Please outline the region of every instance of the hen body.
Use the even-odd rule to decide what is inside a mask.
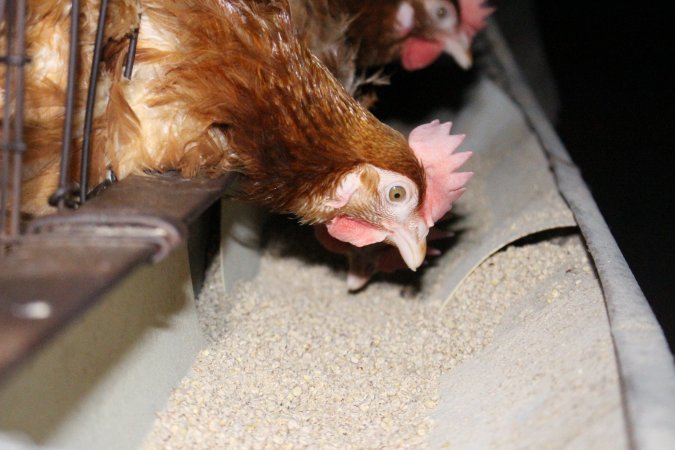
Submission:
[[[241,197],[263,204],[276,212],[292,213],[305,223],[325,223],[330,236],[360,247],[382,241],[397,246],[406,265],[414,270],[424,259],[427,231],[451,206],[471,174],[451,174],[470,154],[452,154],[460,140],[448,135],[450,126],[432,123],[417,132],[414,143],[380,122],[357,101],[307,47],[307,38],[294,27],[286,1],[198,0],[112,0],[110,18],[95,111],[90,178],[96,184],[109,169],[120,179],[134,173],[178,171],[186,176],[215,175],[233,171],[242,173]],[[57,185],[64,105],[67,17],[70,1],[53,1],[46,10],[35,0],[28,21],[30,67],[28,74],[27,127],[25,131],[28,145],[24,175],[24,203],[26,211],[39,214],[47,211],[46,200]],[[88,72],[87,60],[93,43],[93,2],[84,2],[80,72]],[[129,80],[122,76],[127,50],[126,36],[137,24],[140,28],[133,75]],[[80,83],[75,130],[80,129],[84,83]],[[79,152],[81,131],[74,148]]]

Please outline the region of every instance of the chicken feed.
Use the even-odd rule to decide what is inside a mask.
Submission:
[[[210,268],[205,286],[197,302],[201,324],[210,344],[198,355],[191,371],[173,392],[165,409],[159,413],[144,448],[148,449],[283,448],[428,448],[432,430],[440,425],[432,419],[441,400],[440,376],[450,374],[488,346],[509,308],[533,292],[541,281],[571,278],[570,283],[598,286],[581,239],[575,235],[510,247],[490,257],[460,287],[445,308],[442,299],[429,295],[442,271],[430,266],[419,279],[407,275],[376,280],[358,294],[347,294],[341,261],[321,250],[308,227],[299,227],[282,218],[268,226],[260,273],[251,282],[242,282],[226,293],[217,264]],[[556,424],[571,416],[584,423],[597,421],[598,411],[619,411],[619,398],[611,343],[607,339],[597,345],[604,357],[592,362],[592,377],[598,387],[591,395],[583,385],[564,401],[575,403],[573,408],[554,420]],[[546,290],[535,301],[543,309],[567,292]],[[518,448],[518,441],[509,441],[507,432],[500,441],[504,448]],[[550,443],[550,448],[564,448],[565,437]],[[594,305],[591,313],[603,317],[602,306]],[[620,414],[611,413],[609,421],[620,425]],[[487,410],[470,412],[481,415],[501,413]],[[439,446],[453,446],[451,437]],[[555,405],[543,409],[549,416]]]

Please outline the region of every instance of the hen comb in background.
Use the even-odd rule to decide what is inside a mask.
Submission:
[[[470,39],[474,36],[487,25],[486,18],[495,11],[494,7],[487,6],[485,0],[459,0],[461,21],[461,27]]]

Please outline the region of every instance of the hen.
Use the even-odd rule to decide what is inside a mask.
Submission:
[[[461,67],[466,69],[472,65],[471,43],[475,34],[485,27],[485,18],[495,10],[484,5],[486,0],[330,0],[337,10],[346,11],[355,18],[348,28],[349,39],[358,47],[357,66],[362,67],[381,66],[400,59],[401,63],[406,70],[414,70],[421,69],[431,64],[444,52],[452,56]]]
[[[471,55],[469,46],[473,35],[485,25],[484,19],[492,10],[482,6],[482,2],[464,0],[462,6],[465,17],[459,25],[457,2],[435,1],[354,2],[347,0],[289,0],[295,24],[310,50],[317,55],[345,86],[364,106],[371,106],[376,97],[370,90],[365,97],[361,91],[362,85],[375,84],[384,80],[378,71],[371,79],[358,75],[368,66],[388,63],[398,58],[397,54],[402,52],[402,62],[405,68],[412,70],[431,63],[445,49],[450,52],[454,50],[458,61],[462,62]],[[317,226],[314,232],[325,249],[346,255],[349,264],[348,287],[353,291],[361,289],[376,272],[391,272],[405,267],[403,261],[389,249],[381,246],[375,246],[359,249],[331,238],[323,226]],[[416,22],[401,33],[401,28],[392,26],[393,19],[403,22]],[[442,239],[448,234],[435,228],[431,233],[430,239]],[[425,38],[430,32],[437,40]],[[429,249],[429,254],[438,254],[434,249]],[[458,43],[467,44],[459,50]]]
[[[139,38],[133,77],[129,80],[122,77],[127,43],[112,38],[108,43],[94,126],[91,180],[100,181],[108,168],[121,178],[133,173],[175,170],[186,176],[213,175],[233,170],[242,173],[241,196],[268,206],[273,211],[295,214],[301,222],[326,224],[329,235],[359,247],[382,241],[396,246],[407,266],[414,270],[424,261],[428,228],[449,209],[471,174],[453,172],[471,155],[467,152],[451,155],[458,138],[449,135],[449,127],[433,123],[412,132],[410,144],[399,133],[380,122],[357,102],[304,45],[291,24],[287,2],[227,0],[142,0]],[[53,139],[59,137],[57,119],[47,124],[32,110],[33,124],[27,131],[31,154],[24,178],[29,195],[25,203],[32,212],[44,212],[44,200],[56,188],[58,159]],[[33,64],[57,67],[63,57],[33,47]],[[61,6],[28,23],[30,28],[65,11],[64,2],[53,2]],[[50,77],[48,70],[33,85],[37,86]],[[49,140],[39,135],[48,130]]]

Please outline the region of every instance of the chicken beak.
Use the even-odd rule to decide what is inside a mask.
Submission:
[[[444,49],[446,53],[453,57],[459,66],[466,70],[468,70],[473,65],[473,58],[470,46],[470,41],[464,33],[460,33],[460,34],[451,38],[446,38]]]
[[[404,262],[414,272],[423,262],[425,258],[427,249],[426,236],[428,232],[428,227],[421,222],[410,228],[402,227],[396,229],[390,233],[387,240],[397,247]]]

